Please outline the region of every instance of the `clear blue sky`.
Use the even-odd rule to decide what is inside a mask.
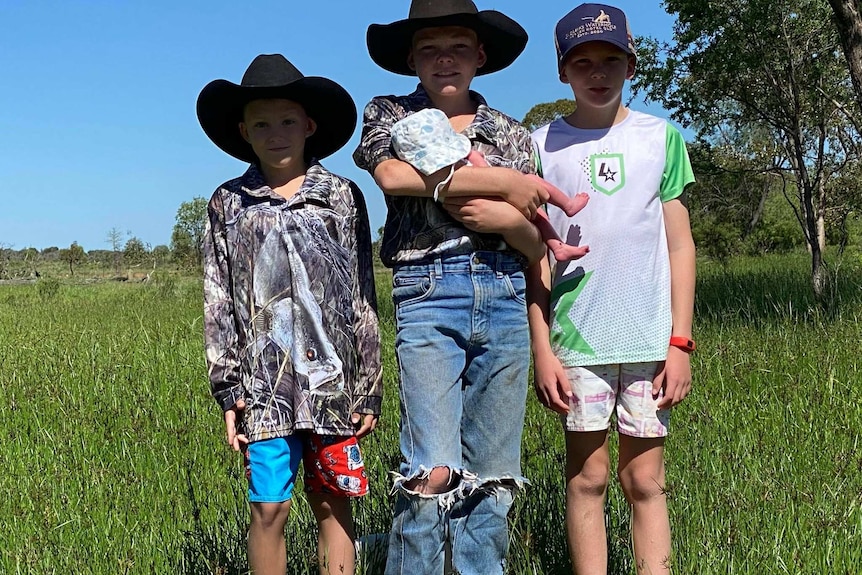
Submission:
[[[262,0],[149,0],[1,0],[0,5],[0,183],[0,247],[65,247],[75,240],[86,250],[110,248],[106,236],[113,227],[153,245],[169,244],[178,205],[197,196],[208,198],[218,184],[243,172],[246,166],[217,149],[204,135],[195,116],[195,101],[203,85],[220,77],[238,83],[251,60],[259,53],[282,53],[306,75],[327,76],[349,90],[360,110],[373,95],[412,92],[416,80],[382,71],[369,58],[365,43],[367,25],[407,18],[409,0],[312,0],[307,2]],[[479,9],[497,9],[519,22],[531,36],[525,51],[513,65],[498,73],[476,79],[472,85],[495,107],[519,119],[535,104],[572,96],[569,87],[557,81],[552,30],[557,20],[579,3],[554,0],[475,0]],[[360,136],[358,128],[347,146],[323,162],[326,167],[357,182],[367,197],[372,231],[383,225],[385,217],[383,197],[371,178],[354,166],[351,156]],[[669,38],[673,22],[657,0],[623,0],[615,3],[628,13],[634,34]],[[636,101],[633,106],[665,117],[663,110]]]

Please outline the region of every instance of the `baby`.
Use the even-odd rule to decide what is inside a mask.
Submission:
[[[391,129],[392,143],[398,157],[424,174],[429,175],[449,165],[451,174],[435,188],[435,201],[439,191],[449,180],[459,162],[465,162],[478,167],[485,167],[489,165],[481,153],[472,149],[469,139],[462,134],[455,132],[445,114],[437,108],[427,108],[410,115],[394,124]],[[564,243],[551,225],[544,211],[538,210],[532,222],[538,229],[557,261],[568,261],[582,257],[589,252],[589,246],[574,246]],[[561,190],[538,176],[532,174],[527,176],[539,182],[549,193],[549,202],[563,210],[569,216],[575,215],[588,203],[589,195],[582,192],[570,197]]]

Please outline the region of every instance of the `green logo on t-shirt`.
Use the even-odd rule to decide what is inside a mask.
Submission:
[[[590,156],[590,165],[591,181],[593,188],[607,195],[612,195],[621,189],[625,184],[625,172],[623,154],[618,153],[616,154],[594,154]]]
[[[596,356],[595,352],[570,319],[568,314],[577,298],[583,290],[593,271],[558,284],[553,289],[551,295],[552,308],[556,307],[555,317],[560,329],[553,329],[551,333],[551,342],[560,347],[591,356]]]

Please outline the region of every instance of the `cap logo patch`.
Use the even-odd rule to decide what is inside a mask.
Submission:
[[[599,15],[594,17],[586,17],[581,19],[587,22],[565,34],[565,39],[569,40],[590,35],[603,34],[607,32],[611,32],[616,30],[618,27],[611,22],[610,15],[601,10]]]

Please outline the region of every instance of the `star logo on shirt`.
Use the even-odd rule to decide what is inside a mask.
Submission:
[[[616,182],[615,176],[619,172],[613,171],[604,163],[602,163],[599,172],[599,176],[604,177],[605,183],[612,181]]]
[[[624,188],[626,181],[626,175],[623,154],[619,153],[601,153],[590,155],[590,165],[591,183],[594,189],[607,195],[610,196]]]

